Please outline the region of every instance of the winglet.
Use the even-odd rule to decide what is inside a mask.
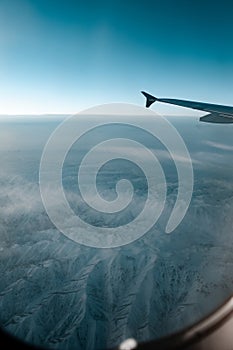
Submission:
[[[153,103],[157,101],[157,98],[143,91],[140,92],[146,97],[146,106],[147,108],[151,106]]]

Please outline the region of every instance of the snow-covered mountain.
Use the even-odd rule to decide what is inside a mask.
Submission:
[[[76,243],[60,233],[50,220],[43,206],[39,190],[38,175],[41,147],[29,151],[23,150],[17,145],[15,149],[1,151],[2,168],[0,174],[0,325],[15,336],[34,344],[53,349],[100,349],[113,347],[126,338],[133,337],[140,341],[146,341],[170,334],[196,322],[219,306],[233,292],[232,225],[233,209],[232,205],[233,185],[227,176],[221,176],[220,167],[208,174],[208,168],[202,160],[203,155],[196,150],[195,155],[199,162],[194,169],[196,173],[192,202],[185,219],[171,235],[165,234],[165,226],[176,195],[177,184],[172,173],[169,179],[166,208],[158,222],[146,235],[132,243],[118,248],[102,249],[88,247]],[[140,171],[132,167],[123,166],[119,169],[129,178],[132,177],[135,191],[132,207],[128,209],[126,221],[132,219],[140,211],[145,199],[147,189],[145,180]],[[75,209],[80,198],[78,193],[74,193],[74,179],[75,173],[71,157],[64,172],[64,186],[69,203]],[[102,193],[113,186],[118,176],[110,169],[106,167],[98,181]],[[95,225],[111,225],[111,220],[104,215]],[[81,205],[82,218],[88,220],[88,208]],[[28,130],[26,126],[21,138]],[[121,215],[118,223],[124,219]]]

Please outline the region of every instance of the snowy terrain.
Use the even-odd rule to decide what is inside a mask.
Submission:
[[[18,124],[2,122],[0,149],[1,162],[0,181],[0,325],[12,334],[31,343],[53,349],[97,349],[113,347],[126,338],[133,337],[140,341],[155,339],[172,333],[198,321],[224,302],[233,293],[233,195],[232,136],[229,130],[223,130],[221,139],[216,127],[199,129],[195,120],[191,123],[177,121],[177,127],[187,141],[193,161],[195,178],[193,198],[185,219],[171,235],[164,234],[164,229],[176,195],[177,185],[174,166],[168,167],[168,159],[163,159],[163,165],[167,171],[168,190],[166,208],[156,225],[142,238],[130,244],[118,248],[100,249],[83,246],[70,240],[56,229],[45,212],[39,192],[38,172],[41,153],[48,136],[59,122],[45,122],[20,120]],[[113,188],[118,179],[120,171],[124,177],[132,178],[135,192],[132,205],[126,212],[126,217],[122,215],[112,223],[113,217],[104,215],[93,220],[84,203],[79,202],[80,196],[75,190],[75,169],[72,165],[74,160],[72,151],[65,164],[63,183],[69,203],[74,209],[78,206],[83,218],[97,226],[105,225],[112,226],[129,221],[140,212],[147,193],[147,184],[140,170],[124,163],[106,166],[98,179],[100,190],[104,193]],[[186,132],[191,126],[189,138]],[[118,171],[112,171],[117,166]]]

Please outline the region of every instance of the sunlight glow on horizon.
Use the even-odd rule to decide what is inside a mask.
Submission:
[[[8,95],[0,104],[0,115],[29,115],[52,114],[73,114],[77,113],[82,110],[87,109],[89,105],[85,100],[80,103],[80,99],[70,98],[69,100],[65,97],[63,101],[59,96],[51,96],[51,94],[47,96],[41,94],[37,99],[32,94],[28,97],[22,96],[14,96],[11,99]]]
[[[63,104],[58,98],[58,103],[55,104],[50,102],[38,104],[35,100],[35,103],[29,101],[29,103],[25,101],[25,103],[12,104],[11,101],[6,102],[0,106],[0,117],[11,116],[21,116],[58,115],[73,115],[79,113],[84,112],[84,114],[88,114],[89,109],[95,106],[101,106],[107,103],[127,103],[127,101],[105,101],[102,103],[94,103],[91,105],[87,103],[75,104],[69,104],[64,100]],[[149,109],[163,116],[200,116],[205,114],[205,112],[190,109],[176,106],[172,106],[159,103],[154,105]],[[145,106],[145,100],[141,101],[140,98],[137,104],[128,102],[136,106],[143,107]],[[56,107],[53,106],[56,105]]]

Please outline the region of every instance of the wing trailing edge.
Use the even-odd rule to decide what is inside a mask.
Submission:
[[[203,116],[198,119],[202,122],[213,123],[218,123],[222,124],[229,123],[233,123],[233,119],[232,117],[228,117],[224,115],[219,114],[215,114],[214,113]]]

